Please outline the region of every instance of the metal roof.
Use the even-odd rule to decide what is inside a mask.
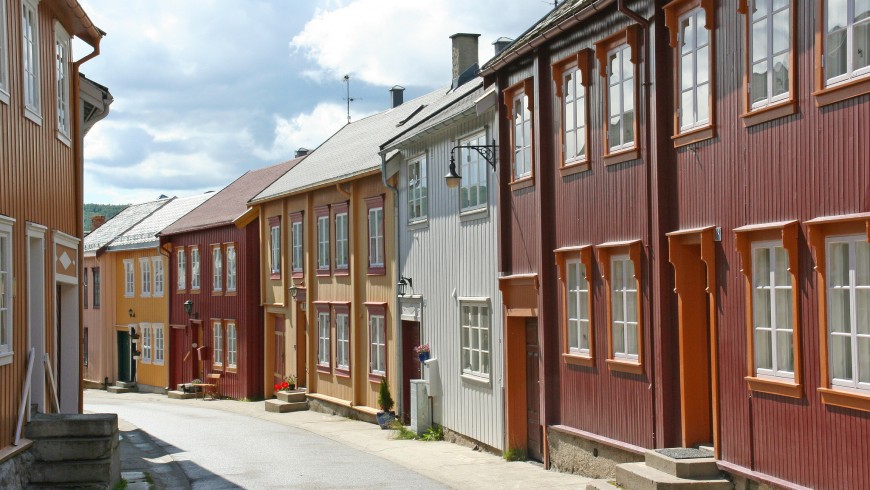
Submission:
[[[93,231],[84,238],[84,253],[96,252],[114,239],[127,231],[155,211],[169,202],[170,198],[153,201],[139,204],[130,205],[117,215]]]
[[[208,193],[183,198],[173,198],[168,203],[110,242],[107,247],[108,251],[127,249],[149,248],[158,245],[159,241],[156,234],[216,194]]]

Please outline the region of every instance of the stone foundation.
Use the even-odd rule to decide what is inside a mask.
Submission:
[[[308,397],[308,410],[316,412],[340,416],[354,420],[359,420],[370,423],[377,424],[376,416],[355,409],[351,407],[329,402],[318,398]]]
[[[487,452],[500,457],[502,456],[502,451],[469,437],[442,426],[445,441],[462,446],[470,448],[474,450]]]
[[[572,434],[567,433],[547,427],[551,469],[562,472],[598,479],[613,479],[615,475],[615,469],[618,464],[644,461],[644,456]]]
[[[29,449],[32,443],[28,443],[20,449],[13,446],[11,450],[7,449],[11,454],[7,455],[0,460],[0,488],[14,490],[26,488],[30,480],[30,469],[35,459],[32,453]]]

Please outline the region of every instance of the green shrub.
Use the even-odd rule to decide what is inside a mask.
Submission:
[[[388,412],[392,410],[394,406],[394,401],[391,395],[389,386],[386,379],[382,377],[378,397],[378,404],[383,412]]]
[[[434,424],[426,430],[422,435],[420,439],[424,441],[442,441],[444,438],[443,427],[437,424]]]
[[[525,461],[527,458],[526,452],[524,450],[515,448],[509,448],[503,452],[503,458],[507,461]]]

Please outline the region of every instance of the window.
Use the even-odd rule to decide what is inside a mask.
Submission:
[[[318,339],[317,360],[318,366],[328,368],[330,367],[330,331],[331,327],[330,323],[331,319],[328,305],[320,304],[314,305],[318,310],[317,314],[318,334]]]
[[[177,251],[177,291],[184,291],[186,288],[186,254],[184,248],[178,248]]]
[[[237,368],[237,328],[235,322],[227,322],[227,367],[233,369]]]
[[[236,291],[237,285],[236,286],[237,276],[236,253],[235,244],[226,244],[226,251],[227,272],[226,283],[226,290],[232,292]]]
[[[330,270],[330,251],[329,242],[330,238],[329,223],[329,207],[322,207],[315,210],[317,217],[317,265],[318,275],[322,275],[324,272],[328,274]]]
[[[340,309],[336,306],[336,366],[338,370],[350,371],[350,322],[347,307]]]
[[[833,386],[866,391],[870,395],[870,246],[866,234],[849,236],[836,236],[827,238],[827,298],[829,347],[830,381]]]
[[[221,249],[219,245],[215,245],[212,249],[212,253],[213,265],[212,270],[213,288],[213,292],[220,292],[223,288],[222,282],[223,274],[223,262]]]
[[[490,375],[490,318],[489,307],[485,304],[463,303],[461,307],[461,352],[462,374],[489,379]]]
[[[39,60],[39,41],[37,3],[33,0],[22,0],[23,64],[23,75],[25,110],[25,114],[36,122],[41,124],[41,110]]]
[[[410,161],[408,165],[408,180],[407,184],[408,192],[408,218],[409,222],[421,221],[426,219],[428,215],[428,197],[427,174],[426,157],[423,155]]]
[[[829,86],[866,76],[870,71],[870,4],[865,0],[825,0],[824,21],[824,50],[825,56],[823,61],[825,81],[825,85]]]
[[[8,36],[6,14],[6,2],[0,2],[0,101],[9,103],[9,71],[8,48],[7,40]]]
[[[749,60],[750,64],[748,93],[750,101],[750,110],[762,108],[790,98],[792,85],[790,76],[792,43],[791,38],[791,0],[748,0],[750,5],[747,19],[750,24],[748,31]]]
[[[162,297],[164,292],[164,263],[162,257],[152,257],[153,264],[154,284],[154,297]]]
[[[335,270],[347,271],[349,266],[349,250],[348,227],[348,218],[347,203],[341,203],[333,205],[335,213]]]
[[[59,23],[55,22],[55,51],[57,103],[57,130],[59,138],[69,144],[70,142],[71,129],[70,122],[71,111],[70,106],[70,85],[71,83],[69,75],[70,51],[70,36]]]
[[[152,278],[150,260],[149,258],[139,258],[140,270],[140,297],[151,297]]]
[[[122,262],[124,263],[125,277],[125,297],[134,297],[134,283],[135,279],[134,274],[134,263],[132,259],[126,259]]]
[[[556,97],[561,99],[561,156],[559,160],[561,168],[567,167],[588,161],[588,144],[589,136],[587,115],[589,106],[587,94],[587,90],[591,83],[590,66],[590,50],[585,49],[560,61],[553,65],[553,76],[556,83]],[[580,170],[589,169],[588,165],[584,165]]]
[[[83,297],[83,308],[88,310],[88,276],[89,278],[88,268],[84,268],[82,277]]]
[[[638,305],[637,298],[638,294],[637,285],[634,276],[634,264],[627,256],[615,256],[611,258],[611,321],[613,349],[613,358],[634,360],[638,359],[639,352],[638,333]]]
[[[140,323],[140,339],[142,344],[141,355],[141,361],[144,363],[150,363],[152,359],[152,352],[153,348],[151,330],[150,324],[145,323]]]
[[[213,332],[213,352],[214,354],[213,365],[219,367],[223,367],[223,331],[221,321],[214,321],[212,326]]]
[[[488,183],[487,160],[476,150],[464,148],[458,148],[460,164],[460,207],[461,211],[468,211],[485,208],[487,204]],[[487,145],[485,132],[459,141],[459,145]]]
[[[385,253],[384,248],[385,244],[384,233],[384,199],[382,195],[366,199],[366,203],[368,215],[368,274],[373,275],[385,274],[385,265],[384,261]]]
[[[191,250],[191,290],[196,291],[200,291],[200,253],[198,247],[192,247]]]
[[[386,376],[386,343],[385,320],[384,315],[370,314],[369,319],[370,347],[370,373],[375,375]]]
[[[293,277],[302,277],[304,271],[303,240],[303,231],[302,212],[290,215],[292,239],[292,267]]]
[[[100,268],[92,268],[93,278],[92,286],[93,294],[93,309],[100,309],[101,285]]]
[[[162,365],[164,364],[164,328],[162,324],[152,324],[151,329],[153,333],[153,339],[154,343],[153,352],[153,360],[155,364]]]
[[[12,251],[12,226],[15,221],[0,215],[0,365],[12,363],[13,334],[12,315],[13,310],[12,285],[13,270]]]
[[[280,217],[271,217],[268,222],[270,229],[270,279],[279,279],[281,272],[281,245],[280,222]]]
[[[561,286],[564,293],[562,297],[563,301],[562,310],[564,342],[563,351],[563,357],[566,362],[590,366],[594,365],[593,361],[594,347],[594,334],[593,330],[591,286],[592,250],[590,246],[561,248],[555,251]]]
[[[512,96],[511,103],[511,116],[512,120],[511,131],[511,137],[513,149],[513,158],[514,180],[519,180],[531,176],[532,169],[531,142],[531,111],[529,105],[529,97],[524,91]]]
[[[600,75],[606,80],[605,97],[605,115],[607,119],[605,131],[605,163],[618,163],[638,158],[637,143],[638,125],[636,103],[638,96],[637,67],[640,53],[637,29],[633,26],[596,43],[596,55],[600,68]]]

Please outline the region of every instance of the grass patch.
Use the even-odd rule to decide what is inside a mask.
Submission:
[[[389,429],[396,431],[393,438],[400,440],[413,440],[417,439],[417,434],[413,431],[401,424],[398,420],[394,420],[389,424]]]
[[[444,437],[442,425],[434,424],[430,427],[421,435],[420,439],[424,441],[443,441]]]
[[[525,450],[514,448],[510,448],[502,452],[504,453],[502,455],[506,461],[526,461],[527,457]]]
[[[113,490],[123,490],[127,488],[128,484],[127,480],[126,480],[122,478],[114,485]]]

